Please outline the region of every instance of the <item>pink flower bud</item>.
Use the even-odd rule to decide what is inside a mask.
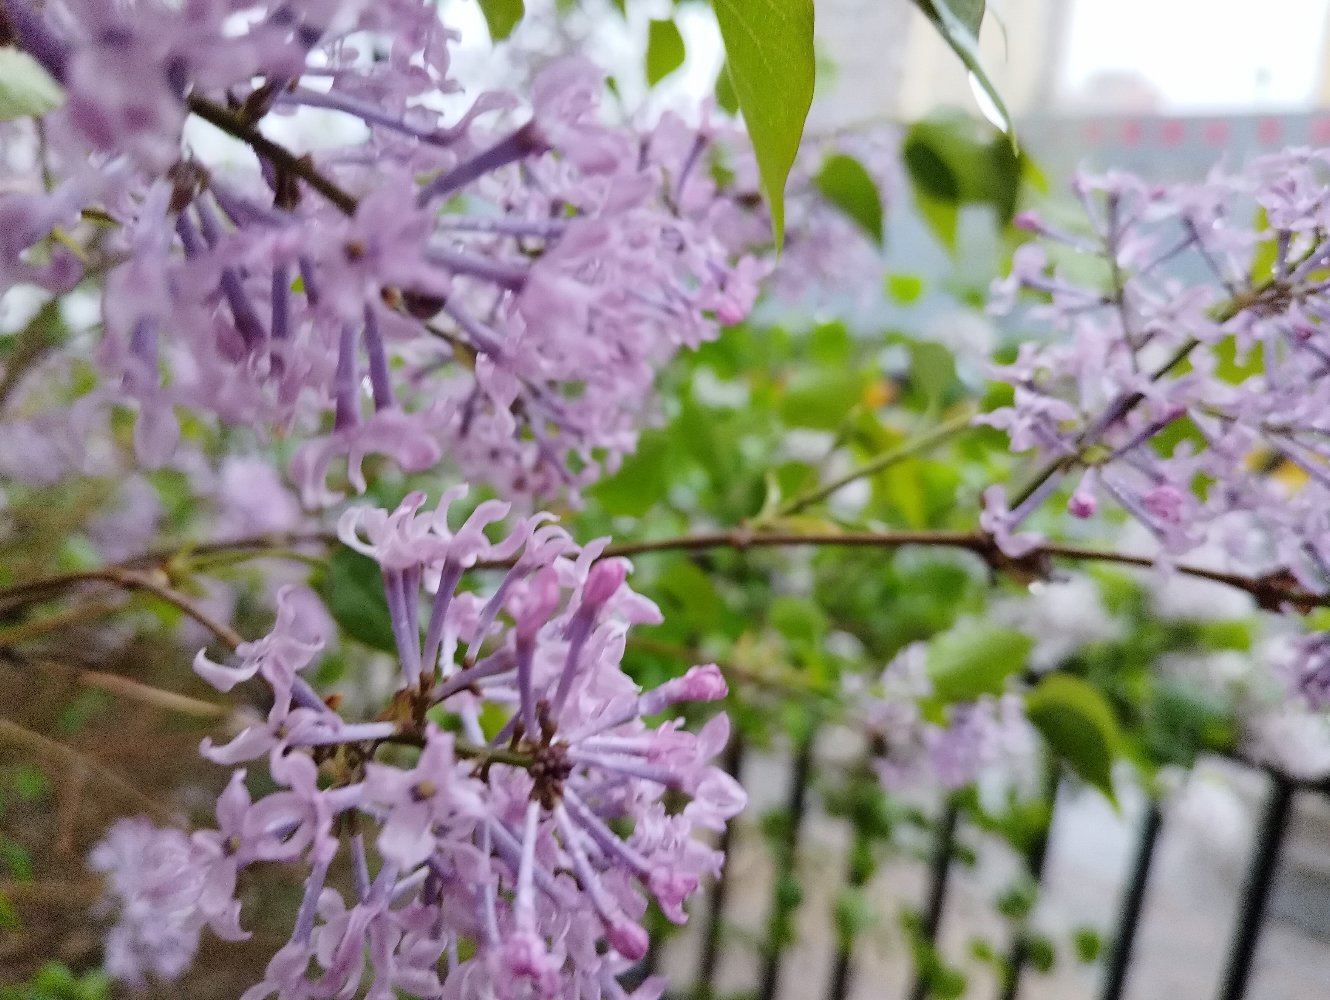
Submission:
[[[626,576],[627,566],[621,559],[599,560],[590,570],[583,588],[582,597],[584,605],[597,606],[602,605],[609,600],[622,584]]]
[[[607,927],[607,939],[612,947],[626,958],[635,961],[643,957],[649,946],[649,937],[646,931],[637,924],[624,920]]]
[[[1023,211],[1016,214],[1012,220],[1012,224],[1015,228],[1032,232],[1038,232],[1041,227],[1038,217],[1033,211]]]
[[[1068,501],[1067,510],[1073,516],[1079,518],[1089,518],[1097,511],[1097,501],[1094,490],[1097,477],[1097,470],[1092,468],[1087,470],[1080,482]]]

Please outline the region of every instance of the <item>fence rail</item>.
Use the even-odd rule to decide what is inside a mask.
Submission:
[[[1253,840],[1217,1000],[1243,1000],[1250,984],[1254,959],[1296,796],[1301,792],[1327,792],[1325,783],[1303,782],[1236,758],[1240,765],[1265,773],[1269,787]],[[774,922],[791,917],[794,906],[781,893],[781,878],[791,874],[799,853],[810,787],[815,776],[815,727],[810,727],[806,738],[794,747],[785,798],[786,822],[772,846],[775,868],[766,942],[759,948],[758,1000],[777,1000],[787,937]],[[1159,801],[1150,798],[1142,815],[1131,865],[1126,872],[1114,936],[1104,947],[1100,1000],[1120,1000],[1126,988],[1152,870],[1165,820]],[[958,851],[957,835],[967,812],[956,795],[947,798],[934,822],[925,890],[919,902],[918,932],[928,948],[936,947],[946,908]],[[708,895],[702,919],[702,942],[691,996],[703,1000],[716,996],[716,977],[725,937],[725,912],[732,893],[729,862],[732,834],[727,829],[718,845],[727,852],[727,865]],[[1037,888],[1041,885],[1059,794],[1058,774],[1052,771],[1044,790],[1049,805],[1046,826],[1030,843],[1024,862]],[[830,1000],[846,1000],[855,973],[853,940],[838,939],[832,958],[830,974],[823,996]],[[1018,930],[1007,957],[1006,975],[999,979],[999,1000],[1015,1000],[1020,996],[1023,972],[1029,960],[1028,938]],[[918,966],[901,1000],[928,1000],[934,989],[924,968]],[[730,773],[739,778],[748,753],[737,735],[723,761]],[[840,884],[860,890],[866,878],[851,861]],[[657,958],[654,950],[646,968],[653,968]]]

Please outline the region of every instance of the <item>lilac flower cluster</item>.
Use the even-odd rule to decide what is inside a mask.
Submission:
[[[514,497],[575,492],[635,448],[635,428],[657,367],[681,346],[695,346],[748,312],[763,268],[722,237],[727,212],[715,210],[704,163],[708,137],[669,117],[647,135],[602,124],[597,114],[603,74],[578,57],[555,61],[534,78],[527,112],[511,94],[482,93],[455,122],[434,108],[460,85],[449,76],[447,31],[429,0],[202,0],[105,3],[100,0],[51,0],[36,11],[26,0],[2,0],[3,26],[66,89],[67,101],[41,121],[48,168],[60,181],[53,191],[0,195],[0,292],[21,281],[64,292],[84,276],[78,242],[98,243],[107,262],[99,363],[111,379],[100,398],[136,404],[135,446],[142,462],[157,466],[171,454],[179,437],[178,406],[278,433],[314,433],[296,451],[291,468],[308,506],[334,503],[328,467],[344,459],[349,484],[363,490],[363,457],[383,453],[411,472],[432,466],[448,451],[463,471]],[[329,109],[363,125],[364,138],[299,160],[267,136],[282,117],[305,108]],[[256,156],[250,171],[210,169],[182,143],[182,131],[191,113],[245,141]]]
[[[1124,174],[1077,178],[1072,186],[1089,220],[1088,233],[1068,232],[1027,213],[1016,220],[1039,238],[1017,250],[1010,275],[995,287],[995,311],[1006,311],[1025,300],[1024,320],[1043,322],[1063,335],[1051,342],[1025,341],[1014,363],[995,370],[1014,390],[1014,403],[976,419],[1007,431],[1013,451],[1034,451],[1047,463],[1031,487],[1009,506],[1001,486],[986,492],[983,524],[1010,555],[1020,556],[1039,542],[1039,535],[1016,533],[1018,526],[1071,476],[1077,477],[1067,510],[1075,517],[1089,517],[1108,499],[1149,530],[1167,560],[1209,543],[1246,572],[1285,573],[1316,594],[1330,587],[1329,381],[1330,245],[1325,236],[1330,214],[1330,154],[1297,149],[1258,160],[1239,176],[1215,172],[1201,185],[1152,186]],[[1086,282],[1070,276],[1093,271],[1102,280]]]
[[[882,671],[879,693],[865,693],[858,699],[870,739],[871,763],[883,785],[892,790],[924,787],[959,788],[977,779],[986,768],[1007,764],[1017,771],[1031,760],[1036,744],[1034,730],[1026,717],[1020,697],[1013,693],[947,706],[942,721],[929,721],[922,706],[934,692],[926,670],[927,644],[915,642],[901,651]]]
[[[508,514],[507,503],[484,501],[455,532],[446,517],[458,487],[429,512],[415,493],[394,510],[351,508],[338,525],[342,539],[379,562],[402,671],[400,688],[377,722],[345,722],[300,675],[319,655],[286,592],[272,633],[237,649],[235,665],[216,664],[200,652],[194,670],[223,692],[258,675],[272,691],[269,716],[220,747],[205,739],[201,753],[225,766],[265,759],[277,789],[254,801],[238,768],[217,804],[217,829],[186,833],[132,818],[115,824],[93,856],[93,865],[108,874],[108,904],[120,913],[108,946],[108,969],[124,979],[174,975],[188,965],[204,926],[226,940],[244,937],[237,874],[256,860],[305,864],[309,872],[292,934],[246,999],[351,996],[369,979],[368,997],[390,998],[396,989],[420,997],[623,997],[616,977],[646,953],[644,889],[676,923],[703,873],[717,873],[723,857],[690,835],[696,826],[718,830],[746,804],[735,779],[708,763],[728,742],[729,719],[716,714],[695,736],[671,718],[650,727],[645,720],[682,702],[722,699],[727,688],[715,665],[699,666],[644,693],[619,669],[627,630],[634,623],[659,621],[657,608],[625,585],[626,561],[599,558],[604,539],[580,548],[544,513],[521,520],[505,539],[491,544],[482,529]],[[481,561],[512,565],[489,596],[456,590],[464,572]],[[345,847],[354,895],[349,901],[329,883],[330,867]],[[488,739],[480,720],[488,705],[512,714]],[[663,983],[652,979],[633,995],[656,997]]]

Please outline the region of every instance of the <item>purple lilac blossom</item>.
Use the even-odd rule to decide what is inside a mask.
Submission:
[[[0,195],[0,292],[21,280],[62,292],[80,277],[79,261],[51,230],[82,233],[81,211],[109,221],[108,249],[121,257],[105,278],[101,401],[131,400],[138,408],[135,449],[149,468],[168,462],[179,438],[178,406],[270,432],[313,434],[296,451],[291,467],[306,506],[331,505],[350,486],[364,490],[363,457],[384,454],[410,472],[432,467],[447,453],[461,469],[515,498],[576,492],[630,453],[656,369],[682,346],[695,347],[747,313],[765,268],[733,248],[701,155],[710,138],[670,115],[649,133],[604,125],[597,115],[604,75],[578,57],[556,60],[533,79],[526,107],[509,94],[482,93],[457,121],[429,108],[431,96],[461,89],[449,73],[449,33],[427,0],[295,0],[257,4],[247,0],[145,0],[111,4],[93,0],[2,1],[18,41],[66,88],[67,101],[42,119],[52,164],[62,182],[53,192]],[[321,152],[313,166],[350,196],[337,206],[259,149],[258,170],[214,173],[181,143],[186,118],[209,103],[248,130],[304,107],[331,108],[365,123],[368,139]],[[50,263],[32,264],[30,250],[40,244]]]
[[[115,974],[131,981],[175,976],[188,965],[203,926],[231,940],[245,934],[235,890],[237,872],[255,860],[298,863],[309,872],[291,935],[245,998],[349,996],[368,983],[369,997],[391,997],[397,988],[422,997],[624,997],[617,977],[645,954],[648,938],[641,924],[648,894],[677,923],[704,873],[718,874],[723,856],[691,835],[697,827],[718,830],[745,806],[746,794],[733,778],[711,763],[729,741],[729,721],[722,711],[693,734],[670,715],[680,702],[724,699],[727,685],[715,665],[702,665],[645,693],[620,670],[626,635],[632,624],[659,622],[658,608],[626,585],[627,561],[599,558],[607,539],[580,547],[544,513],[521,519],[507,537],[491,544],[482,529],[507,515],[508,503],[484,501],[456,531],[449,525],[448,506],[466,491],[455,487],[430,512],[417,492],[392,511],[360,506],[343,514],[338,534],[380,564],[402,670],[401,685],[383,721],[348,722],[319,698],[302,674],[316,661],[321,645],[294,588],[283,590],[271,634],[237,648],[234,665],[218,664],[200,652],[194,670],[221,691],[260,676],[274,694],[270,714],[222,747],[204,739],[201,753],[227,767],[265,759],[278,789],[252,802],[239,768],[217,804],[217,830],[159,829],[143,819],[121,820],[93,853],[93,865],[108,876],[106,906],[119,914],[111,933]],[[512,564],[488,595],[456,589],[463,571],[482,561]],[[340,850],[350,853],[356,889],[350,902],[324,880]],[[480,719],[490,705],[510,714],[506,726],[488,738]],[[387,745],[420,747],[410,760],[378,754]],[[652,979],[633,996],[658,997],[663,982]],[[681,792],[683,807],[666,809],[665,791]],[[381,864],[372,880],[365,856],[372,846]],[[442,718],[455,719],[457,733],[439,728]]]
[[[959,788],[977,779],[985,769],[1006,764],[1013,772],[1029,761],[1036,743],[1033,728],[1025,716],[1020,696],[1011,693],[946,706],[944,722],[929,721],[920,705],[934,690],[926,669],[927,644],[916,642],[904,648],[885,668],[880,679],[880,693],[862,692],[858,698],[870,737],[871,763],[884,786],[893,790],[924,787]]]
[[[1330,306],[1325,270],[1330,159],[1324,151],[1294,150],[1257,160],[1242,174],[1213,173],[1201,184],[1153,186],[1128,175],[1078,176],[1072,185],[1087,214],[1085,233],[1072,233],[1046,225],[1032,212],[1017,221],[1037,237],[1016,251],[1010,275],[994,285],[994,311],[1020,310],[1024,320],[1045,325],[1060,337],[1022,343],[1014,362],[992,372],[1013,386],[1014,402],[975,419],[1007,431],[1013,451],[1032,451],[1054,469],[1042,486],[1013,507],[989,505],[986,527],[1013,556],[1027,547],[1015,530],[1069,476],[1081,470],[1067,509],[1076,517],[1088,517],[1110,500],[1150,530],[1165,560],[1184,555],[1211,541],[1221,543],[1237,571],[1292,573],[1302,586],[1321,594],[1330,586],[1330,476],[1326,476],[1326,400],[1330,352],[1324,329]],[[1044,247],[1060,244],[1061,253],[1097,259],[1106,278],[1100,285],[1073,280],[1051,263]],[[1262,211],[1256,228],[1251,223],[1253,201]]]

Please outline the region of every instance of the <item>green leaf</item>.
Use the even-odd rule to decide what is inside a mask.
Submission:
[[[1102,949],[1102,938],[1096,929],[1088,927],[1082,927],[1075,930],[1073,934],[1073,943],[1079,960],[1083,963],[1090,963],[1096,960]]]
[[[347,547],[340,547],[333,552],[316,580],[316,586],[334,620],[346,634],[370,647],[390,653],[396,653],[396,644],[383,590],[381,570],[375,561]]]
[[[728,63],[722,65],[715,84],[714,93],[717,106],[730,115],[737,115],[739,108],[738,97],[734,89],[729,70]]]
[[[1081,778],[1104,793],[1107,798],[1116,803],[1111,784],[1111,767],[1120,743],[1118,727],[1112,709],[1099,691],[1080,678],[1061,673],[1046,675],[1026,697],[1026,714],[1056,754],[1067,762]]]
[[[0,860],[8,872],[11,879],[18,882],[27,882],[32,880],[33,874],[31,857],[27,850],[15,841],[0,834]]]
[[[601,480],[585,492],[597,499],[609,516],[642,516],[659,499],[664,495],[669,485],[666,463],[669,447],[669,438],[663,431],[642,433],[636,452],[624,459],[617,473]]]
[[[649,22],[648,41],[645,57],[645,68],[648,85],[653,86],[663,78],[681,66],[685,58],[685,43],[673,19],[659,20],[654,19]]]
[[[930,406],[940,406],[944,395],[956,380],[955,362],[951,353],[945,346],[934,341],[918,341],[910,343],[911,365],[911,381],[926,397]]]
[[[1052,941],[1045,935],[1031,934],[1025,936],[1026,955],[1032,967],[1041,974],[1046,974],[1054,968],[1056,956]]]
[[[916,4],[927,17],[972,74],[972,82],[977,84],[991,101],[998,118],[994,123],[1008,135],[1012,135],[1012,121],[999,92],[989,77],[979,58],[978,35],[984,12],[984,0],[915,0]]]
[[[845,154],[834,154],[826,159],[813,181],[821,194],[857,224],[881,247],[883,240],[883,210],[879,192],[869,173],[857,159]]]
[[[514,28],[524,15],[524,0],[478,0],[480,7],[485,18],[492,42],[497,42],[508,38]]]
[[[1009,225],[1016,209],[1026,158],[1015,153],[1009,141],[985,125],[959,112],[947,110],[913,124],[907,132],[902,149],[902,156],[920,212],[949,250],[954,248],[956,213],[959,205],[965,203],[986,203],[993,207],[1002,226]]]
[[[816,71],[813,38],[814,11],[812,0],[715,0],[714,7],[725,47],[731,81],[748,130],[770,208],[777,251],[783,243],[784,212],[784,186],[799,146],[813,93]]]
[[[38,117],[61,106],[65,99],[64,90],[33,57],[15,48],[0,48],[0,121],[7,121],[22,117]]]
[[[785,595],[773,600],[768,613],[768,621],[780,634],[793,643],[813,645],[827,632],[828,624],[826,615],[817,605],[806,599]]]
[[[838,942],[842,948],[849,948],[861,932],[872,923],[874,915],[872,906],[862,889],[848,887],[841,890],[836,897],[834,907],[834,919]]]
[[[1001,694],[1007,677],[1023,668],[1033,641],[1023,633],[1010,629],[978,624],[949,631],[935,637],[928,646],[927,669],[933,683],[935,696],[945,702],[970,701],[984,694]]]
[[[21,924],[18,914],[11,901],[4,894],[0,892],[0,930],[11,931],[17,931],[21,929]]]
[[[13,779],[13,787],[21,799],[28,802],[36,801],[48,792],[49,785],[45,776],[39,769],[30,765],[24,765],[16,772]]]
[[[904,273],[891,273],[884,278],[884,288],[889,298],[899,305],[909,305],[916,301],[923,292],[924,284],[922,279],[919,275]]]
[[[665,603],[674,605],[669,610],[673,615],[666,614],[670,625],[685,625],[700,634],[704,634],[716,626],[721,608],[721,601],[709,577],[692,562],[686,559],[677,559],[656,579],[656,585],[669,600]]]
[[[801,371],[793,378],[780,403],[781,416],[789,426],[836,430],[861,398],[863,381],[859,373],[843,368],[820,371]]]

